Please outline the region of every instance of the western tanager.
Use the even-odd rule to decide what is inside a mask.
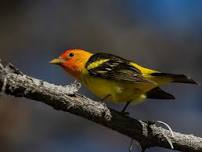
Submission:
[[[176,74],[164,73],[154,70],[143,67],[139,65],[134,62],[120,57],[112,54],[104,53],[97,53],[93,54],[84,50],[78,49],[71,49],[67,50],[57,58],[52,60],[50,63],[59,65],[66,71],[78,80],[85,86],[93,93],[100,98],[104,100],[109,100],[113,102],[120,103],[126,103],[122,111],[123,113],[131,101],[135,103],[142,102],[145,98],[158,99],[174,99],[174,96],[162,90],[160,86],[174,82],[177,83],[183,83],[198,84],[192,79],[182,74]]]

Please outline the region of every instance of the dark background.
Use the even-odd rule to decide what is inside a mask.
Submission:
[[[8,62],[12,62],[25,73],[34,77],[56,84],[68,84],[74,80],[65,74],[63,70],[58,67],[47,64],[52,58],[56,57],[66,49],[71,48],[82,48],[94,52],[107,52],[122,56],[132,60],[142,65],[160,70],[164,72],[179,73],[185,73],[201,83],[202,80],[201,61],[202,55],[202,1],[182,0],[89,0],[37,0],[33,1],[29,0],[0,0],[0,58]],[[17,99],[13,97],[0,96],[0,152],[61,152],[74,151],[79,152],[83,151],[94,152],[120,152],[127,151],[130,139],[120,134],[83,119],[73,115],[55,110],[44,104],[21,98]],[[148,100],[144,103],[136,106],[130,106],[129,110],[132,116],[139,119],[148,120],[159,120],[164,121],[171,125],[172,129],[180,132],[202,136],[202,117],[201,86],[183,85],[177,84],[165,87],[168,92],[175,94],[177,99],[174,101],[154,101]],[[94,99],[98,99],[90,94],[84,87],[79,92]],[[147,151],[169,152],[161,148],[153,148]],[[120,110],[122,105],[108,104],[110,106]]]

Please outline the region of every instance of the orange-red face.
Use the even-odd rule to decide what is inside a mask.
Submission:
[[[85,67],[85,65],[88,60],[92,54],[91,53],[84,50],[78,49],[70,49],[72,50],[67,50],[57,58],[52,60],[50,63],[55,64],[57,64],[64,68],[65,70],[73,76],[79,79],[79,77],[82,71]]]

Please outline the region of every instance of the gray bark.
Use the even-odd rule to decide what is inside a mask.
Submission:
[[[61,86],[52,84],[26,75],[21,72],[12,65],[11,64],[4,66],[0,61],[0,87],[2,94],[9,95],[17,97],[23,97],[44,103],[52,107],[57,110],[60,110],[74,114],[87,119],[94,122],[118,132],[129,137],[134,139],[139,142],[143,150],[152,147],[157,146],[166,148],[171,149],[170,145],[165,137],[169,138],[173,145],[175,150],[186,151],[198,151],[196,152],[202,151],[202,138],[191,135],[182,134],[175,132],[173,137],[168,130],[150,123],[135,119],[128,116],[125,116],[114,110],[109,108],[103,103],[97,102],[77,93],[78,88],[77,84],[74,84],[66,86]]]

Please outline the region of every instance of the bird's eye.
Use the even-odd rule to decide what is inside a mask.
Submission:
[[[74,53],[68,53],[70,54],[67,56],[72,57],[74,56]]]

